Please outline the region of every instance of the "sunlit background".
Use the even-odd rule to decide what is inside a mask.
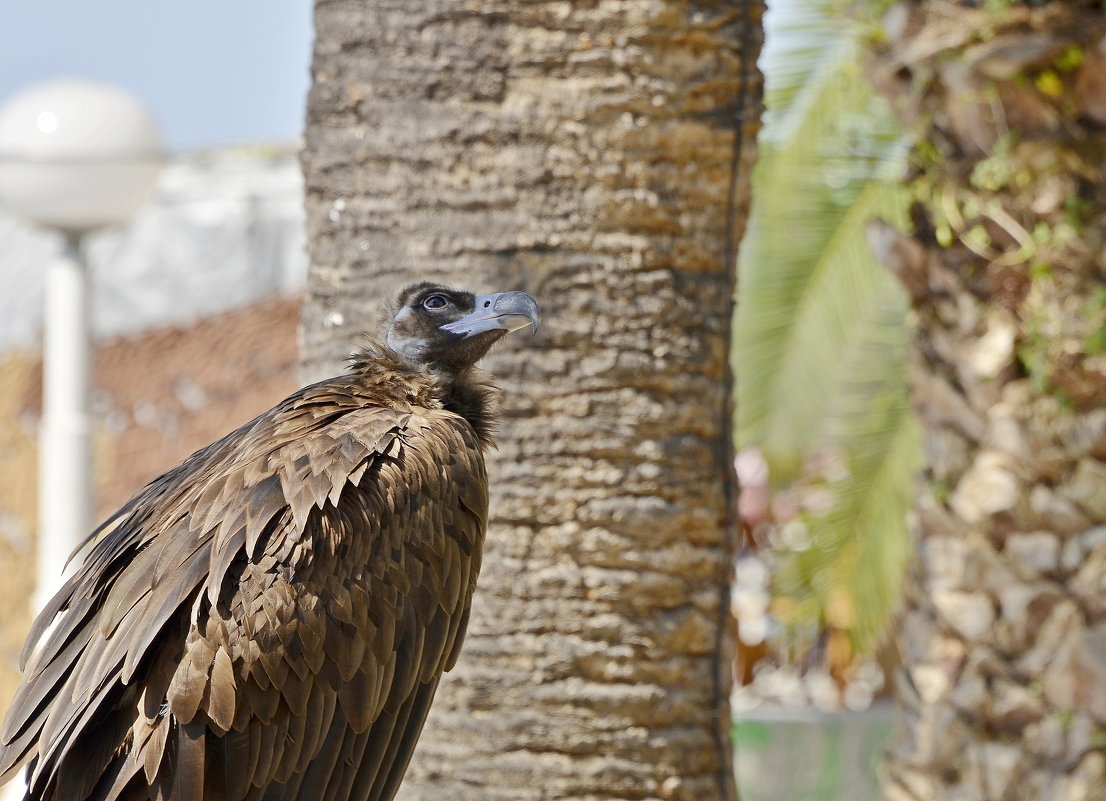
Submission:
[[[185,3],[152,3],[135,0],[103,0],[91,3],[78,0],[39,0],[5,3],[0,15],[0,99],[28,85],[60,76],[77,76],[101,80],[124,87],[146,101],[163,127],[170,150],[181,151],[234,142],[296,138],[302,131],[304,102],[309,83],[312,3],[307,0],[197,0]]]
[[[0,102],[26,86],[63,76],[101,80],[126,89],[146,103],[161,127],[170,157],[154,200],[125,228],[92,234],[88,243],[95,348],[93,397],[96,519],[116,508],[140,485],[296,387],[298,307],[307,272],[298,148],[310,80],[311,0],[203,0],[172,4],[118,1],[39,0],[6,5],[0,12]],[[880,654],[881,628],[899,581],[894,569],[873,583],[873,566],[901,559],[905,542],[899,530],[884,531],[878,549],[852,553],[841,539],[856,521],[820,521],[813,500],[855,490],[834,480],[851,458],[842,444],[787,420],[755,419],[757,408],[793,412],[782,400],[799,398],[781,374],[739,386],[739,401],[754,414],[741,424],[745,519],[754,541],[738,560],[734,610],[743,634],[738,669],[747,685],[735,694],[742,794],[747,799],[841,798],[860,801],[876,793],[872,765],[888,728]],[[745,243],[742,282],[767,294],[751,306],[769,315],[791,314],[790,330],[748,320],[748,330],[775,331],[782,347],[807,317],[818,317],[817,304],[789,308],[750,259],[780,274],[789,257],[795,286],[808,286],[810,264],[856,263],[858,204],[883,202],[866,186],[889,154],[885,115],[871,124],[864,108],[875,101],[855,74],[855,50],[820,2],[776,0],[766,20],[767,122],[758,181],[781,191],[755,193],[762,212]],[[17,677],[17,657],[29,615],[30,561],[37,521],[34,505],[35,432],[41,416],[42,268],[60,255],[60,237],[0,211],[0,433],[0,571],[14,578],[0,589],[0,636],[0,709],[6,704]],[[819,205],[821,229],[797,241],[788,227],[801,212],[794,200]],[[797,751],[820,770],[782,781]],[[799,438],[786,450],[770,439],[773,424]],[[796,148],[813,129],[832,152]],[[773,366],[790,364],[769,341],[760,362]],[[886,277],[868,258],[858,267],[871,283]],[[843,240],[853,247],[819,260],[817,250]],[[816,251],[786,255],[772,250],[782,242]],[[897,442],[896,419],[875,432]],[[798,168],[815,188],[790,179]],[[825,375],[827,387],[853,378]]]

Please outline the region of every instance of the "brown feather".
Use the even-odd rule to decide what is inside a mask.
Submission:
[[[354,740],[358,736],[352,731],[339,710],[335,709],[331,724],[327,724],[326,737],[318,751],[318,755],[296,778],[296,784],[290,783],[286,786],[272,785],[266,797],[267,801],[292,801],[301,797],[321,801],[324,793],[329,788],[336,788],[344,771],[349,770],[349,765],[343,761],[347,748],[346,742]]]
[[[166,744],[169,727],[169,717],[162,717],[158,722],[146,744],[143,762],[144,773],[148,783],[153,784],[161,766]]]
[[[359,732],[366,730],[376,713],[381,687],[385,684],[381,679],[382,670],[371,660],[338,688],[338,698],[345,717],[354,731]],[[389,662],[394,670],[394,659]]]
[[[272,781],[282,755],[282,746],[288,723],[287,711],[275,717],[268,725],[261,727],[260,735],[259,758],[253,774],[253,782],[263,784]]]
[[[213,767],[212,778],[224,786],[227,798],[232,799],[242,799],[251,787],[252,774],[249,762],[251,749],[249,733],[235,730],[219,738],[208,738],[207,763]]]
[[[224,734],[233,727],[237,690],[231,659],[226,649],[220,645],[211,666],[208,696],[207,713],[219,734]]]
[[[205,727],[200,724],[179,725],[176,732],[176,745],[172,795],[173,801],[204,801],[206,741],[207,733]],[[208,799],[208,801],[220,801],[217,799]]]
[[[134,792],[137,780],[141,778],[141,767],[119,757],[116,761],[117,770],[105,774],[93,792],[93,797],[98,801],[117,801],[126,791]]]
[[[177,720],[188,723],[195,718],[202,702],[207,685],[207,675],[213,655],[208,645],[197,638],[186,652],[171,681],[167,696],[170,709]]]
[[[416,743],[421,732],[439,681],[437,677],[430,682],[419,687],[408,702],[403,727],[390,740],[385,769],[377,777],[367,797],[367,801],[381,801],[392,798],[398,790],[399,784],[413,754]]]

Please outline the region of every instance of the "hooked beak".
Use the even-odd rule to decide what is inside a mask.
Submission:
[[[439,328],[444,331],[461,335],[466,338],[481,333],[495,330],[514,331],[531,324],[536,333],[540,320],[540,308],[535,300],[529,295],[520,291],[514,291],[475,297],[475,312]]]

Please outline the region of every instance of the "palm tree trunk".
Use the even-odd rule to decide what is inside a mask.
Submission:
[[[491,530],[467,644],[458,666],[443,685],[400,797],[411,799],[732,799],[728,702],[732,645],[728,608],[728,579],[734,546],[728,355],[735,250],[748,206],[748,181],[759,114],[760,79],[755,69],[763,2],[630,0],[614,3],[317,0],[314,69],[304,161],[312,268],[304,325],[305,369],[312,376],[334,369],[360,331],[378,328],[382,298],[412,278],[434,278],[480,290],[523,288],[543,303],[544,328],[536,337],[502,344],[485,364],[505,390],[505,420],[489,468],[493,489]]]
[[[903,666],[898,686],[904,729],[889,755],[887,799],[1085,799],[1106,797],[1103,733],[1106,729],[1106,326],[1106,272],[1102,246],[1106,220],[1106,60],[1102,48],[1106,24],[1098,2],[990,3],[927,1],[897,4],[885,18],[886,41],[874,58],[875,80],[916,135],[911,181],[918,194],[910,238],[877,226],[872,240],[913,296],[915,330],[910,358],[914,402],[925,426],[929,468],[917,504],[918,553],[898,634]]]

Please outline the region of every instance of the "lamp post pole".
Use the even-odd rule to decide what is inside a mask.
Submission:
[[[43,413],[40,431],[40,455],[38,481],[39,550],[45,557],[38,560],[34,609],[41,609],[57,589],[61,579],[60,560],[68,556],[91,530],[92,504],[90,393],[91,356],[88,275],[81,233],[65,233],[64,255],[49,265],[45,280],[45,315],[43,361]]]
[[[49,265],[45,279],[43,396],[39,464],[37,586],[32,602],[40,610],[61,584],[63,563],[92,528],[91,427],[89,408],[91,344],[87,270],[83,242],[87,233],[127,222],[152,195],[164,157],[160,131],[142,104],[128,93],[110,85],[75,79],[63,79],[31,87],[8,99],[0,109],[0,202],[22,217],[64,235],[64,257]]]

